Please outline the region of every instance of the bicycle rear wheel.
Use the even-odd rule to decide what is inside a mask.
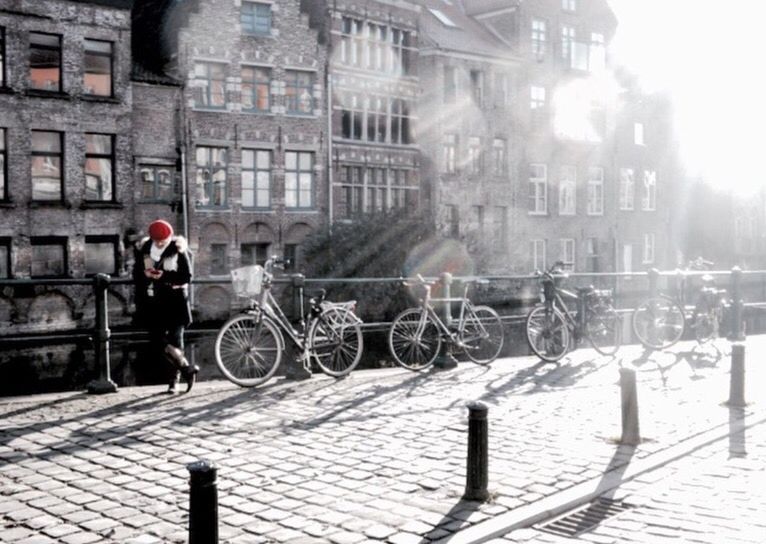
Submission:
[[[570,341],[570,335],[568,326],[564,317],[558,310],[542,305],[534,308],[528,315],[526,321],[526,334],[529,345],[533,352],[543,360],[552,362],[560,359],[568,352]]]
[[[596,350],[603,355],[614,355],[620,347],[621,329],[622,322],[619,315],[609,303],[605,302],[598,302],[588,308],[586,327],[586,333],[590,342]]]
[[[648,299],[637,307],[632,317],[632,325],[633,331],[637,338],[645,347],[653,349],[663,349],[671,346],[680,340],[683,334],[685,325],[685,318],[683,309],[674,301],[668,297],[660,296]]]
[[[389,331],[389,346],[392,356],[399,365],[410,370],[418,371],[426,369],[432,365],[439,352],[441,345],[441,335],[438,327],[426,310],[419,308],[411,308],[400,313],[394,320]]]
[[[360,361],[363,349],[363,337],[359,321],[352,311],[345,308],[336,308],[330,307],[322,312],[311,324],[308,336],[309,352],[323,372],[331,376],[338,377],[346,375],[352,371]]]
[[[263,318],[258,321],[255,316],[247,314],[233,317],[222,326],[217,335],[215,343],[215,356],[217,365],[225,377],[236,384],[245,387],[252,387],[262,384],[271,378],[280,364],[284,342],[280,332],[268,318]]]
[[[463,329],[460,335],[460,340],[463,345],[463,349],[467,357],[472,361],[479,364],[488,364],[495,360],[501,351],[504,341],[504,333],[501,318],[492,308],[485,306],[476,306],[467,315]]]
[[[706,301],[700,301],[695,307],[692,324],[696,339],[700,344],[704,344],[718,335],[718,318],[714,309],[710,307]]]

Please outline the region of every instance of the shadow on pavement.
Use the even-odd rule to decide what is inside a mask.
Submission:
[[[747,456],[746,445],[746,435],[745,431],[746,427],[746,413],[744,407],[739,407],[729,406],[729,459],[736,458],[742,458]]]
[[[448,512],[444,514],[443,518],[434,525],[432,530],[425,534],[418,544],[427,544],[439,539],[438,533],[440,532],[440,527],[454,523],[459,523],[466,520],[470,515],[479,510],[483,503],[476,501],[471,501],[460,499]],[[450,530],[449,533],[454,533],[454,530]]]

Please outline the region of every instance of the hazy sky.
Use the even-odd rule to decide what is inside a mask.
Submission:
[[[763,129],[766,124],[766,75],[764,55],[763,23],[766,19],[766,0],[729,0],[723,3],[710,0],[608,0],[619,20],[617,34],[612,44],[612,58],[638,74],[646,90],[666,90],[672,94],[676,108],[684,160],[692,173],[699,173],[714,185],[748,193],[766,185],[762,158],[764,154]]]

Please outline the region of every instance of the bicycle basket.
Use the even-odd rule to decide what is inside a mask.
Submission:
[[[231,270],[232,286],[236,295],[242,297],[247,297],[256,295],[260,293],[262,285],[264,273],[264,269],[259,265],[250,265]]]

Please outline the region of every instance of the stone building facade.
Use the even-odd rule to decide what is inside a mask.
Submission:
[[[4,0],[0,2],[0,278],[82,278],[100,272],[119,274],[124,268],[124,233],[131,227],[135,204],[132,184],[130,2],[123,0],[13,2]],[[21,330],[45,330],[53,321],[63,326],[93,315],[92,288],[63,287],[58,289],[5,289],[0,292],[0,322],[14,324]],[[115,316],[126,315],[127,301],[118,291],[112,291],[109,298]]]

